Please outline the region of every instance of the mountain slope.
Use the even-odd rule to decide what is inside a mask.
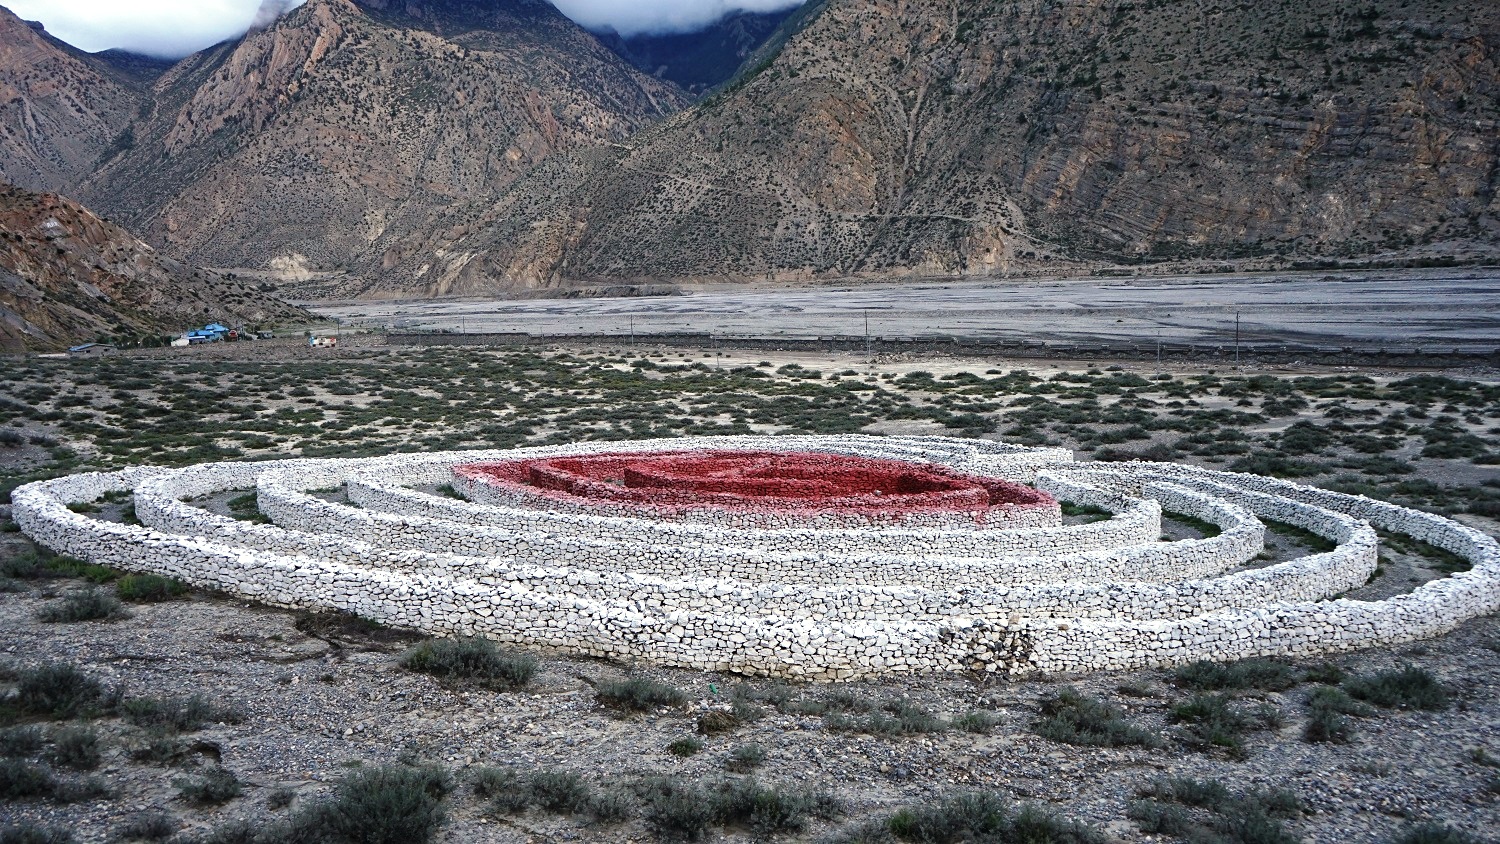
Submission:
[[[312,319],[310,314],[244,284],[208,272],[192,269],[162,255],[119,227],[102,220],[79,205],[54,194],[42,194],[0,184],[0,351],[51,350],[99,338],[177,332],[212,320],[236,324]]]
[[[136,145],[108,163],[83,189],[84,199],[191,263],[214,266],[336,270],[348,267],[385,238],[433,229],[433,216],[452,204],[493,196],[554,153],[624,138],[686,102],[681,90],[638,73],[543,1],[369,0],[313,0],[265,30],[187,58],[156,80],[154,111],[135,127]]]
[[[110,148],[131,142],[126,130],[148,96],[148,83],[136,73],[90,56],[54,39],[0,6],[0,180],[36,189],[73,190]]]
[[[584,155],[569,168],[543,168],[493,205],[454,209],[475,223],[463,238],[438,233],[400,246],[400,272],[458,275],[473,288],[501,281],[547,286],[568,279],[663,277],[805,278],[888,273],[980,274],[1201,258],[1286,261],[1308,256],[1362,256],[1425,247],[1449,255],[1496,254],[1500,236],[1496,194],[1500,179],[1500,6],[1478,0],[1374,0],[1355,9],[1335,0],[1311,0],[1274,9],[1241,0],[1021,0],[997,5],[937,0],[831,0],[783,49],[729,89],[607,154]]]
[[[694,94],[701,94],[731,79],[743,64],[778,28],[794,11],[790,9],[771,13],[735,12],[701,31],[659,34],[645,33],[625,37],[613,32],[595,33],[601,42],[642,72],[667,80]]]

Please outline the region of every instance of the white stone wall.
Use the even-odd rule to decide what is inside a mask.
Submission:
[[[1325,653],[1436,635],[1500,605],[1500,548],[1487,536],[1441,517],[1271,479],[1161,464],[1071,464],[1053,449],[1040,454],[939,438],[744,437],[331,460],[212,464],[180,470],[137,469],[30,484],[13,494],[15,519],[30,536],[58,551],[126,570],[158,572],[276,605],[340,609],[392,625],[562,649],[571,653],[780,676],[837,679],[894,671],[1069,672],[1264,655]],[[1024,478],[1060,498],[1108,509],[1115,517],[1090,525],[1023,530],[860,529],[759,531],[494,508],[423,494],[402,485],[441,482],[453,463],[626,448],[714,448],[816,450],[936,462]],[[1334,597],[1364,582],[1376,563],[1377,539],[1367,521],[1447,548],[1476,562],[1474,569],[1386,601],[1358,602]],[[1337,542],[1336,550],[1269,567],[1234,571],[1262,550],[1259,516],[1297,524]],[[200,495],[253,488],[274,526],[222,518],[183,501]],[[148,527],[114,525],[66,509],[112,490],[135,490],[136,513]],[[1197,541],[1156,542],[1161,508],[1221,525],[1221,535]],[[305,494],[347,483],[356,509]]]

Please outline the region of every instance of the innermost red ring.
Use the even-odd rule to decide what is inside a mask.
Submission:
[[[1058,507],[1053,497],[1032,488],[996,479],[963,474],[937,465],[823,453],[743,451],[676,451],[670,452],[618,453],[519,460],[454,466],[455,478],[475,481],[511,500],[541,499],[609,512],[646,508],[656,517],[671,517],[683,511],[710,509],[785,515],[789,517],[835,514],[857,517],[862,521],[898,521],[911,514],[969,514],[982,522],[991,511]]]

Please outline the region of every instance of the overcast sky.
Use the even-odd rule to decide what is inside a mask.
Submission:
[[[21,18],[41,21],[51,34],[88,52],[117,47],[173,59],[244,33],[255,20],[263,0],[0,0]],[[804,0],[551,0],[562,12],[592,30],[612,27],[625,36],[641,32],[689,31],[711,24],[728,13],[741,10],[772,11],[799,5]],[[274,8],[299,6],[303,0],[264,0]]]

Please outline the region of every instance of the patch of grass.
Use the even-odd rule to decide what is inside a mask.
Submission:
[[[120,619],[128,616],[118,598],[101,589],[91,587],[69,591],[62,599],[44,605],[37,613],[38,620],[50,623],[72,623],[86,621],[103,621]]]
[[[668,744],[666,749],[672,755],[684,758],[692,756],[702,751],[704,745],[702,741],[693,737],[684,737],[675,740]]]
[[[154,698],[131,698],[122,702],[119,708],[123,718],[136,726],[181,732],[191,732],[201,729],[208,724],[218,722],[236,724],[241,722],[242,716],[236,709],[217,705],[200,695],[196,694],[186,697]]]
[[[166,601],[183,596],[189,591],[187,585],[175,579],[151,574],[131,574],[120,578],[116,584],[116,593],[121,600],[136,603],[153,603]]]
[[[85,726],[63,728],[52,735],[53,747],[49,757],[54,764],[71,769],[85,771],[97,768],[102,758],[100,737],[93,729]]]
[[[260,511],[256,492],[252,491],[233,498],[227,501],[226,505],[233,517],[239,520],[262,524],[270,524],[272,520]]]
[[[1222,527],[1205,520],[1187,514],[1173,513],[1169,516],[1163,516],[1167,519],[1185,526],[1199,533],[1204,539],[1215,537],[1222,533]]]
[[[1261,520],[1266,528],[1272,532],[1297,542],[1315,553],[1324,553],[1332,551],[1336,548],[1336,543],[1332,540],[1295,525],[1274,520],[1262,518]]]
[[[1065,687],[1054,696],[1045,699],[1041,702],[1040,717],[1032,726],[1033,732],[1049,740],[1080,746],[1138,746],[1152,748],[1162,745],[1159,737],[1125,720],[1120,710],[1100,700],[1083,695],[1074,687]]]
[[[1228,663],[1200,661],[1179,667],[1173,673],[1173,680],[1179,686],[1205,691],[1215,691],[1249,689],[1280,691],[1293,687],[1302,679],[1300,674],[1293,666],[1273,659],[1256,658]]]
[[[677,688],[645,677],[631,677],[623,680],[600,682],[595,689],[595,699],[599,704],[608,708],[624,711],[639,712],[651,711],[660,707],[680,707],[688,701],[688,695]]]
[[[1404,708],[1437,711],[1446,710],[1450,704],[1449,690],[1433,675],[1424,669],[1413,666],[1406,666],[1401,669],[1385,671],[1349,678],[1344,681],[1343,688],[1352,697],[1386,708]]]
[[[207,770],[202,776],[179,778],[173,781],[180,798],[190,803],[201,806],[221,805],[241,795],[244,787],[232,772],[222,767],[215,767]]]
[[[57,577],[73,577],[85,579],[95,584],[103,584],[113,581],[119,576],[119,572],[111,568],[91,563],[69,556],[55,556],[45,562],[46,569]]]
[[[1061,514],[1065,517],[1072,517],[1085,519],[1084,523],[1091,523],[1110,519],[1113,514],[1106,510],[1092,505],[1083,505],[1072,502],[1064,501],[1060,502]]]
[[[111,702],[101,684],[74,666],[58,663],[50,663],[21,671],[17,679],[17,688],[13,701],[19,710],[27,714],[61,720],[108,708]]]
[[[535,657],[529,654],[515,654],[499,650],[492,641],[480,638],[427,639],[408,650],[401,658],[401,665],[407,669],[447,680],[465,680],[489,687],[506,688],[518,688],[530,683],[540,666]]]

